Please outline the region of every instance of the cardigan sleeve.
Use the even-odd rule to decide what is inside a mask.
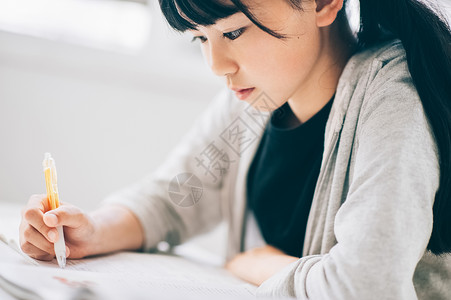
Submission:
[[[233,115],[234,104],[230,92],[225,89],[218,94],[184,137],[169,155],[159,168],[140,181],[111,195],[104,200],[104,204],[118,204],[128,208],[138,217],[144,232],[144,243],[143,250],[148,251],[156,247],[159,242],[166,241],[171,245],[180,244],[195,235],[208,231],[221,221],[222,217],[221,206],[221,186],[227,170],[225,165],[230,162],[227,158],[227,150],[220,137]],[[190,191],[192,196],[182,200]],[[223,167],[218,172],[218,165]],[[214,157],[215,161],[211,161]]]
[[[355,139],[356,147],[354,171],[345,200],[337,212],[334,222],[334,232],[337,242],[327,254],[306,256],[289,265],[264,282],[257,290],[257,295],[290,296],[305,299],[416,299],[413,277],[417,264],[425,252],[432,230],[432,207],[439,183],[439,167],[437,150],[433,134],[425,116],[421,103],[406,66],[384,66],[380,61],[379,72],[367,87],[361,111]],[[397,72],[390,72],[390,67],[396,68]]]

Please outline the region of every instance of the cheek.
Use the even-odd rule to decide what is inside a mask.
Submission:
[[[249,46],[248,50],[241,54],[243,59],[241,65],[241,70],[246,78],[248,83],[256,85],[260,90],[265,92],[270,98],[274,108],[280,107],[302,84],[308,80],[310,76],[314,71],[319,56],[320,48],[319,41],[312,37],[305,36],[298,39],[293,39],[284,43],[279,40],[254,43]],[[258,99],[249,99],[251,101]]]
[[[239,49],[241,50],[237,53],[237,57],[239,57],[239,61],[238,63],[242,72],[247,74],[245,76],[260,77],[257,75],[266,74],[273,68],[275,56],[274,55],[275,53],[270,45],[266,44],[260,40],[254,41],[250,40],[246,42],[246,46]]]
[[[305,49],[299,49],[299,52],[289,53],[285,53],[285,55],[282,59],[280,63],[283,70],[281,75],[286,83],[295,81],[298,82],[303,81],[307,79],[315,64],[317,55],[316,51],[308,51],[313,49]]]
[[[279,43],[259,45],[247,53],[243,54],[243,58],[241,66],[243,72],[248,76],[251,82],[255,80],[255,84],[261,83],[267,85],[267,88],[276,89],[280,92],[288,88],[293,85],[305,80],[314,69],[318,57],[319,49],[316,43],[308,43],[296,42],[281,46]]]
[[[311,72],[312,72],[317,62],[320,55],[320,45],[319,34],[313,31],[309,31],[309,32],[299,35],[298,38],[293,38],[278,50],[283,54],[280,57],[280,61],[281,67],[283,67],[285,76],[289,78],[296,78],[301,79],[307,76]]]

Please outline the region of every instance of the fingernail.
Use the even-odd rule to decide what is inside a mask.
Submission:
[[[52,242],[55,241],[56,237],[56,232],[52,230],[48,232],[48,237]]]
[[[57,216],[51,213],[45,213],[45,214],[47,221],[48,225],[56,225],[58,223],[58,219]]]

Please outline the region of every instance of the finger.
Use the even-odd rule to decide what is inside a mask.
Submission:
[[[47,261],[51,261],[54,257],[54,256],[38,248],[30,243],[26,243],[23,245],[21,245],[22,251],[28,255],[29,256],[35,259]]]
[[[86,218],[82,211],[78,208],[74,206],[70,205],[65,205],[58,208],[48,212],[44,214],[43,219],[46,226],[53,227],[63,225],[67,227],[76,228],[80,227],[86,223]]]
[[[43,213],[51,209],[49,205],[47,196],[43,194],[36,194],[31,196],[25,208],[23,209],[26,210],[32,208],[36,208],[43,212]]]
[[[46,255],[50,255],[50,257],[54,257],[54,244],[52,243],[49,244],[47,240],[42,237],[39,232],[28,224],[21,224],[20,227],[25,227],[19,237],[20,245],[24,253],[30,256],[33,255],[32,257],[43,260],[49,260]],[[69,257],[70,251],[66,245],[66,256]],[[37,258],[37,256],[41,257],[42,258]]]
[[[39,232],[33,227],[29,225],[25,229],[23,233],[23,237],[22,242],[24,244],[28,243],[33,245],[37,248],[49,254],[54,255],[54,244],[50,242]]]
[[[33,227],[35,229],[50,242],[53,242],[57,240],[57,232],[55,228],[48,227],[44,222],[43,219],[44,214],[41,210],[35,207],[36,208],[31,208],[25,211],[23,217],[27,223]],[[24,229],[25,231],[26,227],[25,225]]]

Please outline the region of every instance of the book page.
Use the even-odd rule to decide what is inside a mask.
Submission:
[[[68,260],[66,269],[60,269],[55,260],[48,262],[34,260],[36,265],[0,241],[0,288],[17,293],[21,289],[34,293],[30,299],[61,299],[69,294],[74,299],[73,293],[93,293],[109,299],[133,298],[138,300],[142,296],[147,299],[150,295],[162,299],[173,299],[174,297],[193,298],[205,297],[207,299],[222,297],[247,299],[253,297],[256,287],[235,277],[223,268],[200,264],[183,258],[167,254],[151,254],[131,252],[120,252],[113,254],[76,260]]]
[[[148,299],[154,297],[160,299],[172,299],[176,297],[186,299],[205,299],[217,298],[254,299],[252,288],[246,285],[236,285],[217,282],[207,284],[191,280],[179,280],[180,276],[174,279],[156,280],[156,276],[149,278],[136,273],[132,276],[120,276],[116,273],[107,273],[69,270],[64,269],[0,263],[0,287],[7,290],[22,289],[29,299],[76,299],[74,295],[81,292],[96,295],[100,299]],[[196,278],[196,274],[191,274],[192,278]],[[126,274],[131,275],[131,271]],[[15,295],[19,295],[16,290]]]
[[[39,262],[31,258],[21,251],[15,241],[11,239],[8,239],[4,236],[0,234],[0,262],[6,262],[18,264],[27,264],[39,266]]]
[[[225,283],[234,285],[245,284],[245,282],[237,278],[226,270],[222,268],[206,265],[191,261],[184,258],[167,254],[155,254],[132,252],[118,252],[118,253],[81,259],[71,260],[67,260],[67,264],[66,269],[71,270],[107,273],[111,273],[133,279],[137,276],[159,281],[164,281],[169,280],[188,283],[196,282],[206,284]],[[39,262],[40,266],[45,266],[49,268],[59,268],[56,260],[49,262]]]

